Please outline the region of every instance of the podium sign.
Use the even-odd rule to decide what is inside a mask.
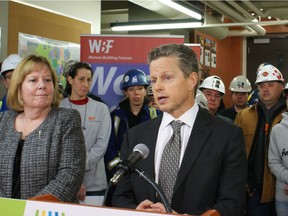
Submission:
[[[163,216],[163,214],[158,214],[146,212],[142,212],[133,210],[121,209],[102,207],[89,206],[77,204],[57,203],[37,201],[21,200],[14,199],[0,198],[0,215],[11,216],[82,216],[80,215],[87,216],[93,216],[97,215],[106,216],[152,216],[150,215],[157,216]]]

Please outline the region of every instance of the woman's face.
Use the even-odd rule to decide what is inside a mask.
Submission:
[[[71,87],[71,99],[76,100],[84,99],[87,95],[89,91],[91,84],[92,80],[92,76],[91,71],[85,68],[80,68],[82,69],[77,69],[77,72],[75,77],[73,78],[70,76],[68,76],[68,82],[70,83]]]
[[[34,69],[31,73],[26,76],[21,85],[21,90],[20,94],[22,101],[23,99],[23,104],[24,110],[28,108],[50,108],[53,100],[54,94],[54,86],[52,78],[51,72],[47,66],[39,65],[35,65]]]

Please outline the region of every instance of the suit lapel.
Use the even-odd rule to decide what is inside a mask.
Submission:
[[[188,174],[190,170],[193,166],[200,153],[206,142],[205,142],[208,138],[211,131],[210,127],[208,125],[210,121],[211,123],[211,117],[209,113],[203,110],[199,109],[199,111],[195,120],[195,121],[186,149],[180,168],[175,185],[174,192],[175,193],[181,184],[185,179],[186,175]]]
[[[150,176],[154,181],[155,179],[155,157],[154,159],[155,154],[155,150],[157,139],[159,129],[162,119],[162,115],[161,117],[153,118],[155,119],[151,120],[147,126],[148,132],[147,134],[144,134],[143,141],[147,146],[149,149],[149,156],[145,159],[145,167],[143,165],[143,170],[145,169],[145,174]],[[156,193],[155,189],[151,187],[147,187],[148,191],[150,197],[152,197],[152,201],[156,202],[157,201]]]

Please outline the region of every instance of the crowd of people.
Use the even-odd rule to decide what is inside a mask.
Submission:
[[[99,206],[104,205],[121,208],[129,208],[149,212],[200,215],[209,210],[220,216],[285,216],[288,211],[288,149],[286,142],[288,123],[288,112],[287,107],[288,86],[285,82],[281,72],[270,63],[262,63],[257,70],[254,91],[249,80],[243,74],[232,78],[229,88],[233,105],[225,109],[222,103],[227,91],[221,77],[214,75],[208,76],[200,83],[198,71],[199,64],[195,51],[183,44],[164,44],[151,50],[148,54],[150,81],[144,71],[137,69],[131,69],[124,74],[121,85],[124,96],[117,108],[110,112],[108,106],[100,98],[90,92],[93,70],[89,62],[73,61],[67,62],[63,75],[66,81],[65,88],[59,85],[57,75],[46,58],[34,54],[23,58],[16,54],[9,55],[2,63],[1,73],[7,93],[1,101],[0,124],[0,170],[5,170],[0,173],[0,197],[49,201],[57,201]],[[152,185],[146,183],[134,172],[121,178],[107,194],[110,179],[114,176],[121,162],[127,160],[138,143],[145,143],[150,151],[148,157],[137,163],[137,167],[153,179],[163,194],[159,194]]]

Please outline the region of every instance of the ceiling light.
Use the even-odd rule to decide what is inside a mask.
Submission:
[[[125,22],[111,23],[110,26],[112,31],[138,31],[143,30],[141,31],[149,30],[153,30],[174,29],[183,29],[199,27],[203,24],[203,23],[204,22],[193,19],[179,19],[175,20],[159,20],[151,21],[131,22]]]
[[[181,5],[179,1],[179,4],[177,1],[177,3],[171,0],[159,0],[160,3],[161,1],[161,3],[166,5],[174,9],[186,14],[191,17],[196,18],[194,19],[200,20],[202,19],[202,15],[190,9],[188,9],[188,8]]]

